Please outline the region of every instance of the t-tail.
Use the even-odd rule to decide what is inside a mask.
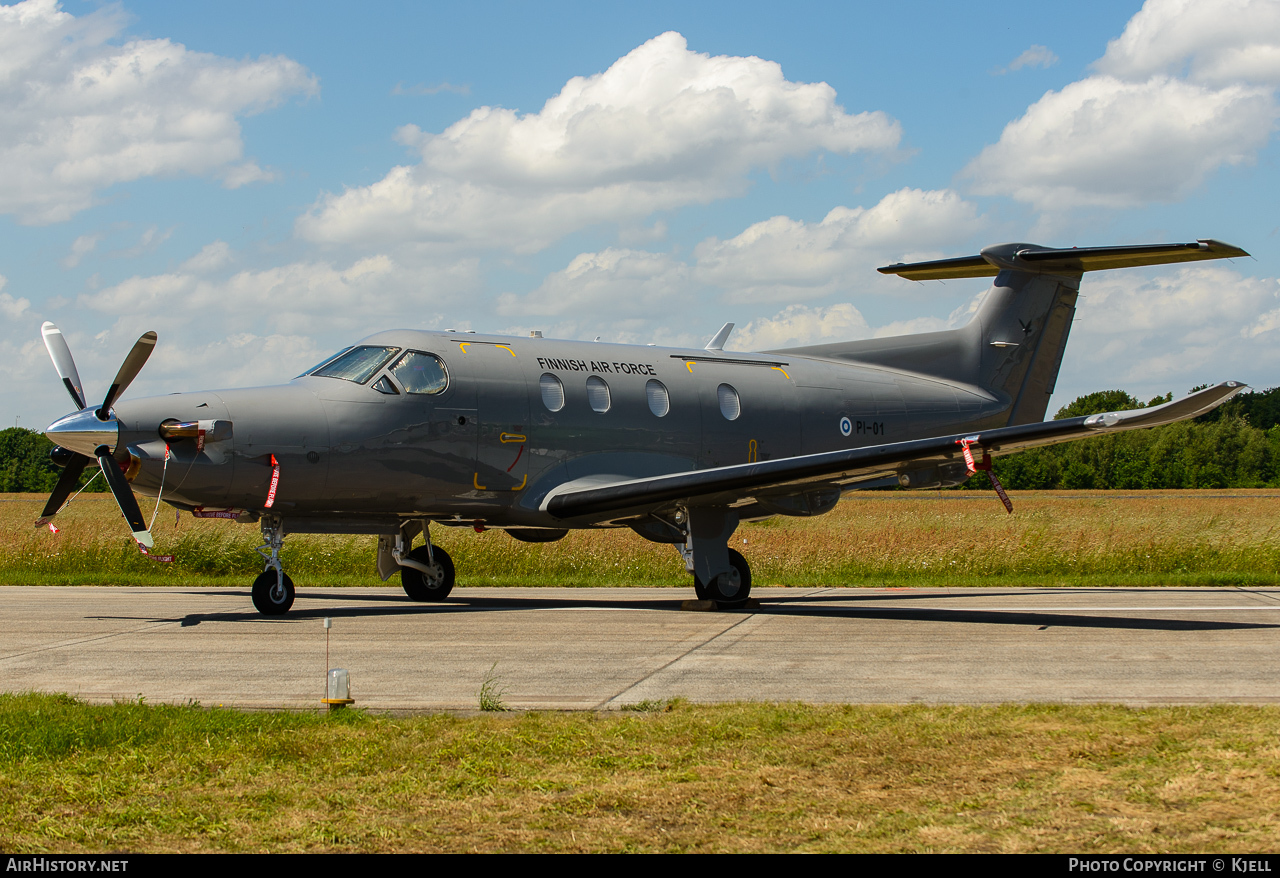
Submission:
[[[882,267],[878,271],[913,280],[995,277],[971,322],[957,330],[786,349],[787,353],[830,358],[903,370],[974,385],[991,392],[1009,408],[1008,426],[1042,422],[1054,388],[1074,316],[1081,277],[1087,271],[1248,256],[1244,249],[1206,238],[1193,243],[1054,249],[1023,243],[1000,244],[983,249],[981,255]]]

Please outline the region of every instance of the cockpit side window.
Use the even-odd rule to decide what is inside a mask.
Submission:
[[[443,362],[432,354],[415,351],[407,351],[389,371],[409,394],[439,394],[448,386],[448,376]]]
[[[312,372],[312,376],[336,378],[362,384],[366,383],[376,372],[401,349],[397,347],[358,346],[345,353]]]

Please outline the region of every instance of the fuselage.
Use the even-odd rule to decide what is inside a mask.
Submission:
[[[548,490],[570,481],[627,479],[776,459],[1004,425],[1010,402],[976,386],[882,367],[776,353],[752,354],[483,335],[395,330],[370,336],[355,347],[387,348],[386,360],[362,382],[308,374],[280,386],[178,394],[122,401],[115,406],[120,429],[116,458],[131,457],[134,489],[180,505],[263,510],[274,473],[279,475],[272,512],[294,519],[348,519],[416,516],[484,522],[492,526],[560,527],[538,508]],[[429,393],[410,392],[391,370],[409,350],[428,354],[444,368],[444,387]],[[163,422],[201,423],[204,437],[161,439],[157,429]]]

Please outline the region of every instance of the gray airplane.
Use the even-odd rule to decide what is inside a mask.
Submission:
[[[154,545],[133,491],[199,515],[260,523],[265,567],[252,586],[253,602],[266,616],[286,613],[294,601],[294,585],[279,561],[287,533],[369,534],[378,536],[377,570],[384,581],[397,571],[412,601],[443,601],[455,583],[449,554],[431,542],[431,525],[505,530],[515,540],[550,543],[575,528],[625,527],[681,552],[699,598],[730,606],[745,604],[752,584],[748,562],[727,544],[739,523],[777,515],[812,516],[830,511],[847,491],[887,485],[926,488],[959,484],[997,455],[1111,432],[1162,425],[1203,414],[1245,386],[1228,381],[1174,402],[1145,409],[1044,422],[1075,311],[1079,284],[1084,271],[1249,255],[1214,239],[1195,243],[1062,249],[1015,243],[989,247],[976,256],[879,268],[910,280],[995,277],[973,320],[957,330],[749,353],[724,352],[729,323],[701,350],[442,332],[392,330],[367,337],[284,385],[118,400],[156,345],[154,331],[141,336],[99,406],[90,407],[68,346],[56,326],[46,322],[41,331],[57,370],[78,409],[46,428],[63,472],[37,526],[46,525],[68,499],[85,467],[96,460],[141,548]]]

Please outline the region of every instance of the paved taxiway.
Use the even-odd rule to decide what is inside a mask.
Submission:
[[[1102,701],[1135,704],[1280,701],[1280,589],[900,589],[764,588],[757,609],[723,612],[681,610],[692,589],[459,588],[445,605],[412,605],[398,588],[302,589],[289,616],[267,620],[253,610],[247,589],[0,587],[0,691],[62,691],[93,701],[124,699],[248,707],[315,708],[323,694],[326,649],[322,617],[333,617],[328,666],[348,668],[358,707],[395,710],[476,709],[481,682],[492,667],[505,701],[512,708],[599,709],[678,695],[695,701],[917,702]]]

